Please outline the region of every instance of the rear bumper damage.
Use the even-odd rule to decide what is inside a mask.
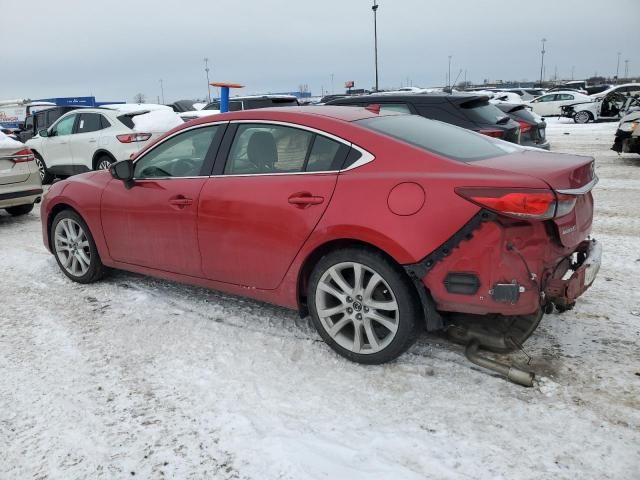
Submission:
[[[568,306],[574,303],[578,297],[582,295],[593,283],[601,265],[602,247],[601,243],[595,240],[588,240],[581,243],[572,256],[564,260],[571,262],[569,269],[559,278],[552,278],[548,281],[544,290],[545,300],[559,306]]]
[[[518,222],[506,223],[491,212],[481,211],[445,244],[418,263],[404,266],[419,287],[427,291],[432,308],[443,314],[452,313],[458,314],[515,316],[532,315],[551,303],[565,307],[572,305],[592,284],[599,270],[602,252],[601,244],[594,240],[586,240],[574,247],[564,246],[552,237],[558,235],[557,227],[549,222]],[[427,311],[427,330],[435,330],[442,326],[442,322],[429,322],[429,316]]]

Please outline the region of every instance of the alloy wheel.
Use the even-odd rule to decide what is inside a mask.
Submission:
[[[46,168],[43,161],[37,156],[35,156],[35,162],[39,172],[39,174],[41,178],[41,182],[45,183],[44,182],[44,180],[46,176]]]
[[[590,119],[590,117],[589,113],[585,111],[582,111],[575,114],[574,119],[576,123],[582,123],[580,124],[588,123]]]
[[[370,267],[356,262],[342,262],[327,269],[320,279],[316,288],[315,303],[318,316],[322,326],[329,336],[340,346],[354,353],[363,354],[373,354],[386,348],[393,340],[398,330],[399,318],[399,307],[394,293],[381,275]]]
[[[70,274],[76,277],[80,277],[86,274],[90,267],[91,263],[91,254],[89,242],[86,234],[80,224],[71,218],[63,218],[56,226],[54,234],[54,239],[55,251],[64,269]]]
[[[106,170],[110,168],[111,163],[107,158],[103,159],[98,163],[98,170]]]

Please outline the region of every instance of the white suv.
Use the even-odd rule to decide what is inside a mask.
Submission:
[[[168,106],[132,105],[123,104],[106,107],[79,109],[66,113],[47,129],[40,130],[36,136],[26,142],[27,146],[34,152],[36,162],[43,183],[48,183],[56,176],[68,176],[92,170],[105,169],[113,162],[126,159],[139,150],[148,142],[183,122]]]

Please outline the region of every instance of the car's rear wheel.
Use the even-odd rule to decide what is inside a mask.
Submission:
[[[48,170],[43,158],[37,153],[34,153],[34,159],[39,172],[42,184],[50,184],[53,180],[53,176]]]
[[[28,205],[23,205],[11,207],[7,207],[5,210],[11,215],[13,216],[17,216],[24,215],[29,213],[33,210],[34,206],[34,204],[26,204]]]
[[[310,313],[315,327],[327,344],[342,356],[359,363],[378,364],[393,360],[411,346],[417,334],[417,322],[420,310],[411,284],[405,273],[380,253],[367,249],[351,248],[329,253],[317,263],[310,277],[308,295]]]
[[[64,274],[74,281],[81,283],[91,283],[101,278],[104,273],[104,268],[100,259],[94,240],[88,227],[82,218],[75,212],[71,210],[64,210],[57,214],[52,223],[51,234],[51,246],[57,262]]]
[[[106,155],[101,155],[103,156],[98,157],[95,163],[95,170],[107,170],[113,162],[113,160],[110,156]]]
[[[592,118],[592,115],[587,111],[579,111],[581,112],[577,112],[574,116],[574,121],[575,123],[584,124],[588,123]]]

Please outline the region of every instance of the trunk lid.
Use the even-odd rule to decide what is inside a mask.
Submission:
[[[593,199],[591,191],[597,181],[594,169],[594,159],[590,157],[564,154],[557,154],[529,150],[522,152],[478,161],[473,164],[510,172],[522,174],[540,179],[549,185],[559,195],[576,197],[575,207],[567,214],[552,220],[557,232],[557,237],[562,245],[569,247],[575,247],[588,236],[591,230],[593,217]]]
[[[522,152],[476,161],[475,165],[531,176],[542,180],[555,190],[577,189],[583,187],[594,179],[594,159],[590,157],[564,154],[557,154],[532,150],[526,150]]]
[[[23,144],[6,137],[0,137],[0,185],[4,185],[24,182],[30,177],[30,172],[28,164],[23,162],[16,162],[14,154],[26,148]]]

